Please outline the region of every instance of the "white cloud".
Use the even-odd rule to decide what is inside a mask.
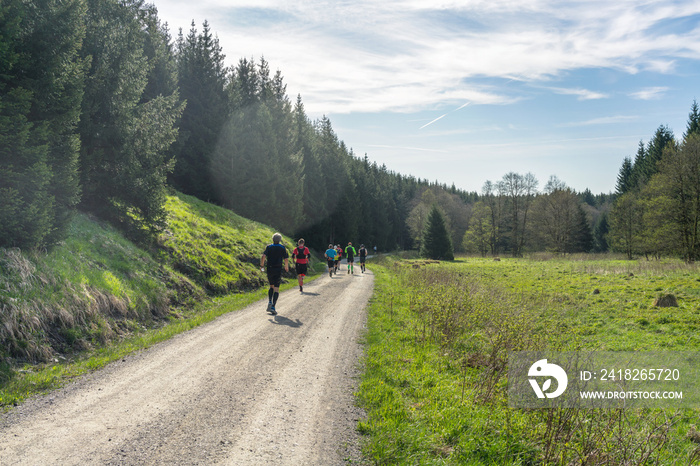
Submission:
[[[649,87],[629,94],[630,97],[635,99],[642,100],[654,100],[662,98],[664,94],[670,88],[664,87]]]
[[[242,57],[265,57],[272,67],[282,70],[290,95],[301,93],[309,114],[386,111],[407,112],[459,104],[467,100],[477,104],[503,104],[523,98],[512,90],[477,84],[479,78],[518,76],[518,80],[541,84],[552,78],[583,68],[608,68],[634,74],[644,70],[662,73],[674,72],[677,59],[700,57],[700,31],[678,32],[656,31],[658,23],[700,13],[700,2],[639,1],[635,0],[568,2],[553,0],[411,0],[361,1],[204,0],[194,3],[177,0],[155,0],[162,18],[168,21],[174,32],[179,26],[187,30],[193,17],[198,25],[207,18],[220,39],[229,64],[234,64]],[[557,92],[579,96],[580,100],[607,98],[606,92],[557,88]],[[660,95],[666,89],[656,88],[634,93],[634,98],[647,99]],[[250,25],[243,16],[253,11],[261,21]]]
[[[578,127],[600,125],[618,124],[631,122],[639,119],[639,116],[627,115],[617,115],[615,116],[601,117],[579,122],[575,122],[565,123],[558,126],[562,127]]]
[[[422,152],[441,153],[450,153],[449,151],[432,148],[424,148],[405,146],[396,146],[375,144],[373,145],[368,145],[368,147],[378,148],[385,149],[405,150]]]
[[[578,100],[591,100],[604,99],[609,97],[609,95],[600,92],[583,89],[579,88],[575,89],[561,88],[549,88],[554,92],[558,94],[565,95],[571,95],[578,96]]]

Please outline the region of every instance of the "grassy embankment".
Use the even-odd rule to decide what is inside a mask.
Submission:
[[[71,225],[69,238],[49,251],[33,252],[0,249],[0,407],[15,404],[32,394],[56,387],[68,378],[101,366],[131,351],[148,346],[265,297],[266,278],[259,268],[259,258],[274,232],[271,228],[242,218],[229,211],[178,193],[167,198],[168,226],[151,250],[145,250],[130,242],[109,225],[82,214],[77,215]],[[292,241],[285,237],[284,243],[291,247]],[[287,287],[293,286],[296,281],[292,279]]]
[[[544,260],[463,258],[451,263],[432,264],[417,260],[391,261],[369,265],[376,274],[376,294],[370,307],[366,369],[358,396],[369,417],[359,425],[366,436],[366,451],[376,464],[692,464],[699,460],[698,411],[602,410],[520,410],[507,407],[507,360],[510,350],[700,350],[700,278],[697,267],[672,260],[657,262],[577,258]],[[660,308],[653,305],[654,299],[667,292],[676,295],[680,307]]]

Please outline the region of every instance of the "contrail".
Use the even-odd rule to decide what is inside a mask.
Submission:
[[[462,105],[456,109],[449,112],[440,116],[441,117],[436,118],[428,123],[420,127],[419,130],[424,128],[434,123],[443,118],[449,114],[459,110],[467,106],[471,102],[467,102]]]
[[[432,124],[445,117],[448,114],[444,114],[439,117],[420,127],[419,130],[424,128]]]

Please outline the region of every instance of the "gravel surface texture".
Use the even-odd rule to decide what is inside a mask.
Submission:
[[[110,365],[45,396],[34,398],[0,417],[0,465],[161,465],[166,464],[199,465],[342,465],[363,463],[356,426],[364,413],[354,404],[354,393],[359,382],[362,334],[366,320],[366,306],[373,290],[372,272],[347,275],[344,270],[330,279],[327,275],[304,286],[304,294],[295,289],[281,294],[277,306],[278,316],[266,314],[267,302],[259,302]]]

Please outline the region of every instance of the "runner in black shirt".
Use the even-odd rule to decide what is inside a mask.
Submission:
[[[363,274],[366,269],[365,268],[365,263],[367,254],[367,250],[363,243],[358,252],[361,266],[361,270]]]
[[[282,265],[287,273],[289,271],[288,262],[288,253],[285,246],[280,243],[283,236],[279,233],[273,234],[273,243],[267,246],[261,258],[260,265],[263,270],[267,259],[267,275],[270,286],[268,294],[269,300],[267,311],[273,315],[277,314],[275,307],[279,294],[279,288],[281,283]]]

